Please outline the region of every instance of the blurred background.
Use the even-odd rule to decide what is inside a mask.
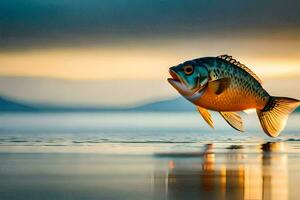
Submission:
[[[228,54],[250,67],[264,80],[264,85],[271,94],[300,98],[300,78],[300,25],[299,2],[291,0],[283,1],[277,0],[257,1],[259,0],[239,1],[192,0],[188,1],[174,0],[155,0],[151,1],[141,0],[88,0],[0,0],[0,81],[1,109],[16,108],[15,103],[41,105],[102,108],[131,107],[158,101],[172,99],[179,95],[167,82],[168,68],[186,60],[201,57]]]
[[[117,200],[152,199],[173,200],[180,199],[239,200],[243,199],[276,200],[299,199],[300,161],[300,151],[299,113],[292,114],[283,133],[278,138],[271,138],[264,134],[256,115],[242,115],[247,132],[240,134],[231,128],[218,113],[212,113],[216,129],[211,129],[201,118],[192,105],[181,97],[167,82],[168,68],[190,59],[228,54],[249,67],[264,81],[263,85],[271,95],[300,98],[300,1],[292,0],[229,0],[223,1],[209,0],[19,0],[0,0],[0,200],[29,200],[104,199]]]

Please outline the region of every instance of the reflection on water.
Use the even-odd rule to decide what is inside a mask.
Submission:
[[[248,132],[244,134],[236,134],[220,117],[215,119],[218,126],[213,132],[206,125],[199,125],[199,116],[195,113],[128,113],[76,113],[4,114],[0,115],[0,200],[70,200],[96,199],[105,200],[172,200],[185,199],[189,200],[198,199],[205,200],[266,199],[295,200],[299,199],[300,192],[298,188],[300,181],[300,136],[299,127],[300,115],[296,114],[291,116],[287,127],[280,137],[271,139],[262,134],[256,116],[245,120]],[[265,143],[270,140],[274,143]]]
[[[217,142],[213,144],[177,144],[175,149],[156,154],[128,154],[72,153],[45,153],[41,150],[36,153],[0,153],[0,200],[21,200],[25,199],[36,200],[65,200],[69,199],[76,200],[88,199],[131,200],[177,200],[181,199],[194,200],[285,200],[297,200],[300,193],[298,186],[300,178],[300,158],[299,153],[300,143],[294,142],[276,142],[260,144],[233,142]],[[178,150],[186,149],[186,145],[197,150],[192,152],[185,150],[178,154]],[[142,144],[134,144],[135,148],[146,145]],[[150,144],[156,146],[161,144]]]
[[[260,148],[261,153],[249,153],[241,147],[233,146],[223,153],[214,153],[214,144],[208,144],[199,158],[187,159],[179,156],[169,155],[170,159],[168,163],[168,168],[164,170],[160,167],[155,168],[161,172],[154,172],[154,193],[156,198],[167,199],[187,199],[232,200],[237,199],[258,200],[262,199],[266,200],[270,199],[275,200],[288,200],[288,167],[287,169],[288,160],[287,155],[282,153],[285,147],[283,142],[264,143]]]

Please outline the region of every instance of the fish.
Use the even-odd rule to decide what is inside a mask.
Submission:
[[[168,81],[183,97],[195,105],[200,114],[208,124],[209,126],[214,127],[214,123],[211,116],[210,111],[215,111],[219,113],[231,127],[239,131],[244,132],[243,120],[240,115],[240,112],[252,110],[256,110],[260,123],[264,132],[271,137],[277,137],[285,127],[290,113],[291,113],[300,106],[300,100],[292,98],[272,96],[263,88],[261,79],[248,67],[235,59],[231,56],[227,55],[222,55],[215,57],[204,57],[186,61],[178,65],[169,68],[169,72],[171,76]]]

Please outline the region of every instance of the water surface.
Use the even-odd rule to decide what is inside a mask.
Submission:
[[[299,146],[300,138],[299,127],[300,115],[295,114],[290,118],[287,129],[277,138],[270,138],[264,135],[255,116],[244,116],[247,133],[239,133],[232,129],[218,116],[214,116],[216,128],[212,131],[196,113],[80,113],[71,113],[57,114],[53,113],[35,114],[0,114],[0,199],[59,199],[192,199],[227,200],[242,199],[297,199],[300,192],[298,188],[300,177],[300,161]]]

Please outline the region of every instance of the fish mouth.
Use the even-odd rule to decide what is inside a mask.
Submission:
[[[169,69],[169,73],[171,76],[172,77],[167,79],[168,81],[172,86],[182,84],[182,83],[181,79],[180,79],[178,74],[174,71],[171,69]],[[175,89],[177,89],[176,86]]]
[[[174,71],[171,69],[169,69],[169,72],[172,78],[168,78],[168,82],[180,93],[183,95],[189,94],[190,92],[190,91],[183,82],[179,75]]]
[[[171,69],[169,69],[169,74],[170,74],[172,78],[168,78],[171,79],[174,81],[180,81],[180,79],[176,72]]]
[[[194,89],[193,90],[189,89],[177,73],[171,69],[170,68],[169,72],[172,78],[168,78],[168,82],[182,95],[187,99],[192,102],[193,102],[201,97],[205,91],[205,86],[201,86],[201,84],[200,84]]]

